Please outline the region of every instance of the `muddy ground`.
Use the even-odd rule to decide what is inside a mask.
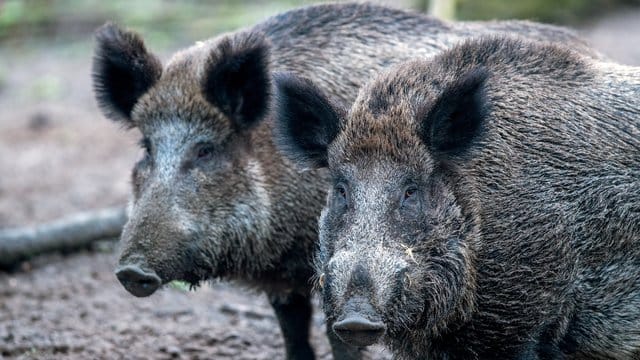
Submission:
[[[276,320],[264,296],[251,293],[229,284],[216,283],[191,292],[169,287],[149,298],[139,299],[128,294],[117,282],[112,272],[115,257],[114,242],[102,242],[92,251],[66,256],[47,256],[23,265],[22,270],[14,273],[0,273],[0,358],[112,359],[187,358],[277,359],[283,357],[283,347]],[[90,41],[82,39],[75,43],[56,46],[46,43],[0,47],[0,228],[30,225],[80,211],[125,204],[128,195],[130,167],[141,153],[136,144],[139,135],[134,131],[125,132],[103,118],[97,111],[90,88]],[[613,59],[629,65],[640,65],[640,11],[633,10],[607,16],[582,30],[595,46]],[[330,358],[328,345],[323,334],[323,317],[316,311],[313,329],[313,344],[321,360]],[[387,358],[388,354],[378,348],[372,350],[371,358]]]

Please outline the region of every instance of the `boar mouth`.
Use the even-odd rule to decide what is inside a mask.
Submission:
[[[186,255],[183,260],[183,269],[185,269],[179,277],[179,280],[183,281],[189,284],[189,290],[195,290],[200,286],[203,281],[216,277],[216,275],[210,265],[193,255],[195,251],[191,250]]]
[[[187,271],[189,272],[186,272],[180,277],[180,281],[186,282],[189,286],[189,291],[193,291],[200,287],[202,282],[206,280],[207,280],[208,277],[206,277],[202,276],[202,274],[196,271]]]

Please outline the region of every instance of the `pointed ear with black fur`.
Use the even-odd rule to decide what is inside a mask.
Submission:
[[[310,80],[299,78],[289,74],[275,74],[276,88],[276,97],[274,133],[275,143],[283,154],[303,168],[320,168],[328,166],[327,151],[328,146],[335,138],[339,132],[340,120],[345,113],[342,108],[333,104]]]
[[[422,122],[421,137],[432,153],[438,156],[457,156],[464,155],[481,136],[484,123],[489,111],[489,105],[485,89],[485,83],[488,77],[488,72],[483,68],[478,68],[461,77],[445,88],[443,92],[432,107],[422,115]]]
[[[250,128],[255,125],[266,115],[269,105],[271,90],[269,63],[269,46],[264,36],[258,33],[247,33],[227,38],[222,40],[209,56],[205,65],[205,72],[202,83],[202,91],[206,100],[217,107],[232,120],[237,130],[241,131]]]
[[[107,23],[97,30],[95,36],[97,43],[93,60],[93,86],[98,105],[107,118],[117,121],[122,121],[132,127],[131,112],[138,99],[160,78],[162,71],[162,66],[157,57],[147,51],[143,41],[139,35],[133,32],[123,30],[112,23]]]

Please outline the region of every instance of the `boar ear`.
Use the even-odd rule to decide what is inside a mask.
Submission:
[[[93,60],[93,87],[99,107],[108,118],[117,121],[123,121],[131,126],[131,112],[138,99],[160,78],[162,71],[162,65],[156,57],[147,51],[141,37],[136,33],[129,31],[124,31],[114,24],[108,22],[97,30],[95,36],[97,43]]]
[[[483,68],[478,68],[461,77],[446,87],[431,109],[423,115],[421,134],[424,141],[433,153],[446,156],[451,155],[463,155],[479,137],[489,110],[489,106],[485,90],[485,83],[489,73]]]
[[[264,36],[258,33],[249,33],[223,39],[220,43],[210,54],[205,64],[205,71],[202,84],[202,92],[207,101],[216,106],[233,121],[238,130],[247,129],[258,123],[267,112],[270,99],[271,87],[269,69],[269,46]]]
[[[277,98],[276,97],[274,134],[276,145],[285,155],[302,167],[309,168],[319,168],[327,166],[327,148],[339,132],[339,122],[344,113],[341,107],[333,105],[325,95],[311,81],[286,74],[276,74],[275,78]]]

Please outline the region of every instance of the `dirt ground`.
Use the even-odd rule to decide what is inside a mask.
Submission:
[[[283,346],[276,320],[264,296],[244,291],[228,284],[218,283],[203,287],[193,293],[168,287],[148,298],[136,298],[127,293],[116,281],[111,270],[116,257],[111,250],[103,253],[84,253],[64,258],[52,257],[40,260],[33,270],[11,275],[0,275],[0,358],[36,359],[168,359],[173,358],[196,359],[262,359],[269,360],[283,358]],[[331,359],[329,346],[323,335],[323,318],[317,311],[313,328],[313,344],[320,359]]]
[[[96,250],[67,256],[47,256],[26,264],[17,273],[0,273],[0,358],[110,359],[189,358],[277,359],[283,357],[282,341],[276,319],[263,295],[250,293],[229,284],[217,283],[189,292],[174,288],[166,288],[149,298],[138,299],[128,294],[118,283],[112,273],[115,256],[113,241],[97,244]],[[103,118],[96,109],[90,86],[90,65],[91,43],[86,39],[76,43],[53,47],[48,44],[0,47],[0,229],[15,226],[31,225],[80,211],[125,204],[129,190],[129,170],[141,153],[135,144],[138,138],[136,131],[126,132]],[[631,65],[640,65],[640,9],[608,16],[581,30],[594,46],[616,61]],[[317,310],[313,327],[313,344],[320,359],[330,358],[328,345],[323,334],[323,318]],[[371,349],[371,358],[388,358],[388,354],[380,348]]]

